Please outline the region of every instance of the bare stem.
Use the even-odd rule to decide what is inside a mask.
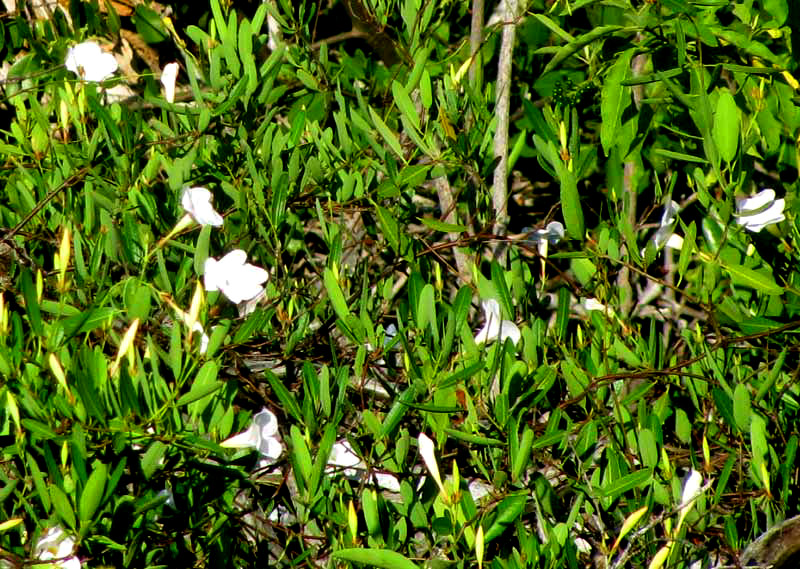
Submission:
[[[497,76],[495,113],[497,117],[497,123],[494,140],[494,155],[499,161],[494,172],[492,195],[492,201],[495,217],[493,233],[498,236],[505,235],[508,223],[507,203],[508,197],[507,181],[508,177],[508,140],[510,105],[510,89],[512,69],[512,59],[516,28],[517,0],[504,0],[506,19],[502,34]],[[494,251],[496,258],[502,263],[505,257],[505,243],[501,240],[496,243]]]
[[[477,90],[478,84],[478,73],[481,69],[481,64],[479,54],[483,37],[483,20],[484,4],[483,0],[473,0],[472,5],[470,37],[470,56],[472,60],[470,64],[468,75],[470,85]]]

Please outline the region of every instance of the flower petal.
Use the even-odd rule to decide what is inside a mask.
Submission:
[[[114,74],[118,68],[118,64],[113,54],[104,52],[96,42],[89,41],[80,43],[68,49],[67,55],[65,61],[65,65],[67,69],[86,81],[97,82],[102,81]]]
[[[176,81],[179,69],[177,62],[172,62],[164,66],[160,80],[164,88],[165,94],[165,99],[170,103],[174,102],[175,89]]]
[[[521,338],[521,333],[516,324],[508,320],[503,320],[500,324],[499,338],[501,342],[505,342],[506,339],[510,338],[515,345],[518,344]]]
[[[260,454],[271,463],[278,460],[283,452],[283,445],[277,437],[268,437],[261,440],[257,448]]]
[[[261,411],[253,416],[253,423],[257,426],[260,431],[260,436],[263,438],[271,437],[278,433],[278,420],[275,414],[265,407]]]
[[[221,442],[220,445],[225,448],[258,448],[260,441],[260,439],[257,426],[251,424],[251,426],[246,430],[230,437]]]
[[[562,223],[558,221],[551,221],[546,227],[545,231],[547,240],[552,245],[556,245],[564,237],[565,233],[565,229]]]
[[[219,263],[216,259],[210,257],[205,260],[204,267],[204,286],[206,291],[211,292],[220,290],[218,278],[220,274]]]
[[[771,189],[765,189],[748,198],[736,198],[736,204],[738,215],[749,215],[750,213],[754,213],[768,206],[775,201],[775,191]]]
[[[211,202],[212,198],[212,194],[208,189],[200,187],[194,187],[184,189],[181,198],[181,204],[184,210],[198,223],[202,225],[209,225],[217,227],[222,225],[224,221],[220,214],[214,209]]]
[[[691,469],[687,475],[683,482],[682,495],[680,509],[682,510],[688,507],[690,503],[698,497],[702,493],[703,477],[698,471]]]
[[[428,436],[421,432],[418,437],[418,443],[420,454],[426,467],[430,473],[439,488],[442,495],[446,496],[446,494],[439,471],[435,453],[434,443]]]
[[[246,263],[246,253],[242,250],[237,249],[230,252],[221,259],[213,263],[206,261],[205,270],[205,282],[206,290],[221,290],[228,299],[237,304],[254,299],[265,291],[261,284],[268,279],[269,274],[262,268]]]
[[[746,229],[753,232],[759,232],[768,225],[779,223],[785,219],[784,211],[785,205],[785,199],[775,199],[775,192],[771,189],[765,189],[750,198],[738,198],[736,201],[737,212],[736,213],[736,222],[741,225]]]

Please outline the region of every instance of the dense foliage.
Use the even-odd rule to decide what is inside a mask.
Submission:
[[[800,236],[796,222],[800,108],[796,53],[800,15],[790,1],[591,0],[487,4],[457,0],[371,0],[178,3],[73,1],[46,11],[24,2],[0,19],[2,192],[0,203],[0,567],[56,558],[63,567],[376,566],[385,567],[694,567],[693,562],[733,564],[746,545],[771,526],[798,513],[798,349],[793,340],[800,324]],[[179,65],[174,100],[161,84],[162,69],[173,60]]]

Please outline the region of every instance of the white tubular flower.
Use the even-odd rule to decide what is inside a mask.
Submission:
[[[262,456],[262,462],[266,465],[273,463],[278,460],[283,451],[283,446],[278,437],[278,419],[268,408],[263,408],[262,411],[253,416],[252,423],[248,429],[221,442],[220,446],[227,448],[251,448],[257,450]]]
[[[266,282],[269,276],[266,270],[246,262],[247,256],[243,250],[237,249],[230,252],[219,260],[212,258],[206,259],[204,267],[204,283],[206,291],[220,291],[232,302],[236,304],[251,300],[262,294],[264,290],[262,283]]]
[[[74,539],[66,534],[61,526],[55,526],[47,530],[44,534],[40,536],[33,550],[33,557],[41,561],[49,561],[58,559],[60,561],[48,563],[47,566],[51,568],[64,569],[81,569],[81,562],[73,553],[75,545]]]
[[[751,198],[736,198],[736,222],[741,225],[746,229],[753,232],[759,232],[768,225],[779,223],[785,219],[784,211],[785,203],[785,199],[775,199],[776,193],[771,189],[765,189]]]
[[[476,344],[480,344],[489,343],[498,339],[503,342],[509,337],[516,346],[521,338],[521,333],[518,327],[511,321],[501,319],[500,305],[496,299],[488,299],[481,302],[486,322],[481,330],[476,334],[475,339]]]
[[[418,442],[419,450],[425,465],[438,487],[443,497],[447,500],[447,494],[443,485],[438,466],[435,454],[435,449],[433,441],[428,436],[421,432],[418,437]]]
[[[183,209],[198,223],[202,225],[209,225],[217,227],[223,225],[223,217],[212,207],[212,194],[208,189],[201,187],[191,187],[183,190],[181,198],[181,204]]]
[[[173,103],[174,101],[176,81],[179,69],[177,62],[172,62],[164,66],[160,80],[164,88],[165,98],[169,103]]]
[[[81,79],[92,82],[100,82],[112,76],[118,68],[118,64],[113,54],[104,52],[96,42],[89,41],[81,43],[69,48],[66,58],[65,63],[66,68],[80,77]]]

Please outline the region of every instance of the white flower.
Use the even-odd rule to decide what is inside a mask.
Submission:
[[[342,473],[349,478],[354,478],[358,477],[365,472],[367,468],[365,464],[357,455],[348,441],[344,439],[333,444],[326,468],[326,472],[333,473],[342,468]],[[374,482],[378,487],[394,492],[400,492],[400,484],[396,477],[391,474],[385,473],[373,473],[370,481]]]
[[[249,448],[256,449],[263,457],[263,463],[267,465],[277,461],[283,451],[283,445],[277,436],[278,432],[278,419],[268,408],[264,408],[252,417],[252,423],[248,429],[221,442],[220,446],[227,448]]]
[[[184,210],[198,223],[202,225],[209,225],[217,227],[223,225],[223,219],[219,213],[214,209],[211,203],[212,199],[212,194],[208,189],[201,187],[192,187],[184,189],[181,198],[181,204]]]
[[[680,209],[679,204],[672,199],[665,207],[659,228],[653,236],[653,240],[657,251],[665,246],[669,247],[673,247],[679,242],[673,238],[678,237],[682,244],[682,240],[672,232],[677,222],[676,216]]]
[[[547,257],[548,245],[555,245],[565,236],[565,230],[563,224],[557,221],[551,221],[544,229],[528,230],[529,235],[527,241],[532,245],[536,245],[540,256]]]
[[[89,41],[81,43],[69,48],[66,58],[65,63],[66,68],[74,73],[84,80],[92,82],[100,82],[112,76],[118,68],[118,64],[113,54],[104,52],[96,42]]]
[[[64,530],[58,525],[47,530],[44,534],[40,536],[33,550],[33,557],[41,561],[61,560],[53,563],[48,563],[48,567],[60,569],[81,569],[81,561],[73,554],[75,543],[73,538],[65,534]]]
[[[683,481],[682,495],[681,500],[680,509],[683,510],[690,506],[695,499],[702,494],[703,478],[699,472],[693,469],[692,468]]]
[[[447,497],[447,495],[440,474],[435,454],[435,450],[433,441],[428,436],[421,432],[418,437],[418,443],[419,451],[428,470],[439,488],[442,496]]]
[[[237,304],[254,299],[265,291],[262,285],[268,278],[268,272],[260,267],[255,266],[246,262],[247,256],[243,250],[237,249],[230,252],[219,260],[212,258],[206,259],[204,267],[204,283],[206,291],[220,291],[232,302]]]
[[[488,299],[481,302],[486,322],[482,329],[476,334],[475,339],[476,344],[488,343],[498,339],[503,342],[510,337],[515,345],[519,342],[521,335],[519,328],[512,321],[506,320],[502,320],[499,302],[495,299]]]
[[[699,472],[692,468],[683,481],[681,503],[679,506],[679,519],[675,530],[675,534],[682,525],[685,518],[693,507],[696,500],[704,491],[703,484],[704,482],[703,477]]]
[[[165,99],[170,103],[174,103],[175,87],[179,68],[177,62],[172,62],[164,66],[160,80],[164,88],[165,94]]]
[[[771,189],[765,189],[753,196],[751,198],[736,198],[736,221],[746,229],[753,232],[760,232],[765,226],[778,223],[785,219],[784,213],[785,199],[775,199],[775,192]]]

